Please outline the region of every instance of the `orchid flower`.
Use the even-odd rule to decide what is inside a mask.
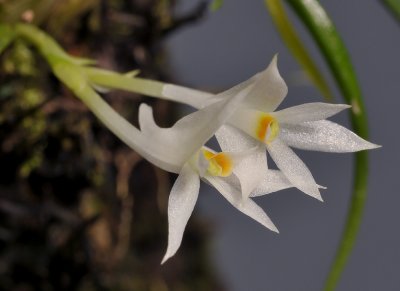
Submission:
[[[281,110],[275,111],[287,94],[288,89],[277,68],[277,57],[275,56],[267,68],[244,82],[237,85],[221,94],[215,95],[186,88],[169,84],[164,85],[162,93],[160,97],[186,103],[197,108],[201,108],[222,100],[230,98],[245,88],[251,87],[242,103],[236,111],[228,120],[227,125],[224,126],[215,134],[223,151],[230,151],[234,147],[229,140],[234,141],[242,139],[247,139],[263,145],[279,169],[294,186],[312,197],[322,200],[318,186],[308,168],[290,147],[307,150],[344,153],[376,148],[380,147],[365,140],[343,127],[326,119],[351,106],[341,104],[315,103],[309,103]]]
[[[61,62],[54,65],[54,72],[91,110],[111,131],[129,146],[153,164],[167,171],[179,174],[177,179],[172,188],[168,204],[169,237],[167,250],[162,262],[164,262],[176,253],[181,243],[185,227],[192,212],[198,196],[201,179],[213,186],[237,209],[273,231],[278,232],[275,226],[263,210],[251,199],[243,199],[242,191],[247,191],[245,196],[257,196],[261,193],[269,193],[293,186],[279,171],[261,171],[260,179],[253,179],[252,175],[267,166],[265,152],[261,153],[257,148],[251,148],[247,141],[242,139],[236,143],[241,146],[234,149],[237,151],[217,153],[204,146],[207,140],[227,121],[251,90],[252,85],[246,86],[229,98],[224,98],[180,119],[170,128],[159,128],[154,121],[151,108],[143,103],[139,109],[139,122],[141,130],[137,129],[115,111],[96,93],[91,85],[85,81],[86,76],[84,70],[79,70],[77,65]]]
[[[266,167],[266,157],[265,152],[261,156],[259,151],[245,147],[247,151],[223,152],[218,153],[200,144],[205,142],[197,140],[196,126],[206,127],[204,131],[211,131],[207,128],[212,127],[213,114],[221,114],[217,111],[211,110],[209,106],[199,111],[180,119],[172,128],[161,128],[156,125],[153,117],[151,108],[143,103],[139,109],[139,122],[142,134],[160,147],[160,151],[165,151],[165,147],[175,148],[175,155],[183,147],[190,147],[194,143],[193,149],[197,149],[180,167],[179,175],[173,186],[169,197],[168,208],[169,233],[167,250],[161,263],[163,263],[176,253],[181,243],[184,230],[194,208],[198,196],[201,179],[213,186],[237,209],[273,231],[278,232],[277,228],[261,208],[250,199],[242,200],[243,184],[250,188],[251,196],[257,196],[261,193],[269,193],[290,187],[290,183],[279,171],[260,171],[258,170]],[[250,186],[247,181],[256,170],[265,174],[260,179],[256,181],[257,185]],[[172,145],[179,143],[185,135],[188,139],[186,144]],[[191,131],[185,133],[184,128]],[[179,135],[172,134],[175,130]],[[200,116],[194,119],[195,114]],[[247,90],[241,94],[246,95]],[[210,116],[205,117],[205,112]]]

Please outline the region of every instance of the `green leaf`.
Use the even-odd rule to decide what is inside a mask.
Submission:
[[[351,118],[352,125],[356,133],[362,137],[367,139],[368,131],[367,118],[363,100],[360,88],[346,48],[329,16],[317,0],[286,0],[304,23],[319,47],[324,57],[328,64],[338,86],[345,100],[352,105]],[[356,153],[354,182],[351,203],[341,241],[336,253],[331,269],[325,284],[325,290],[334,290],[346,264],[349,256],[355,243],[357,234],[360,226],[367,193],[368,163],[368,157],[367,152]]]
[[[0,24],[0,53],[14,40],[15,36],[14,30],[8,25],[4,24]]]
[[[210,7],[209,5],[211,11],[214,12],[218,11],[223,5],[223,0],[214,0],[210,3]]]
[[[400,21],[400,0],[382,0],[381,2],[385,5],[390,12],[395,16],[398,21]]]
[[[283,6],[281,0],[264,0],[265,4],[267,7],[274,23],[283,40],[288,48],[296,59],[304,69],[308,75],[310,79],[319,90],[326,100],[330,102],[333,100],[332,94],[330,90],[327,82],[307,51],[297,34],[287,15]]]

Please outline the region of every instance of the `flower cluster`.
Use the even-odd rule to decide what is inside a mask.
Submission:
[[[275,56],[270,65],[263,71],[244,82],[228,90],[216,95],[170,84],[163,84],[159,93],[153,94],[157,97],[182,102],[197,108],[199,110],[182,118],[170,128],[160,128],[156,124],[150,107],[142,103],[139,109],[139,118],[140,130],[131,125],[102,100],[93,89],[105,84],[93,84],[79,90],[88,90],[85,95],[91,97],[82,99],[102,121],[119,137],[128,145],[149,161],[164,170],[179,174],[173,186],[169,197],[168,208],[169,233],[167,250],[162,263],[174,255],[180,246],[184,230],[194,208],[198,196],[201,179],[210,184],[216,189],[237,209],[273,231],[279,232],[266,214],[251,198],[291,187],[295,187],[310,196],[322,200],[319,189],[324,187],[318,185],[307,167],[291,148],[332,152],[354,152],[378,147],[343,127],[326,119],[349,107],[348,105],[320,103],[309,103],[281,110],[276,110],[287,94],[287,86],[277,70],[277,60]],[[205,143],[215,134],[222,151],[218,152],[206,147]],[[276,164],[279,170],[268,169],[266,151]]]

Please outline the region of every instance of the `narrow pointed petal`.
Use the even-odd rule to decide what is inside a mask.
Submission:
[[[278,191],[293,187],[293,185],[286,177],[281,171],[275,170],[266,170],[268,171],[264,171],[262,181],[258,185],[252,192],[249,197],[256,197],[272,193]]]
[[[240,152],[249,150],[249,149],[257,147],[260,143],[253,138],[246,134],[242,131],[230,125],[226,124],[222,126],[215,134],[217,140],[220,146],[222,151],[227,152]]]
[[[306,150],[312,150],[326,152],[336,152],[338,153],[353,152],[381,147],[380,146],[369,142],[356,135],[356,134],[336,123],[326,120],[320,120],[322,121],[306,122],[299,124],[288,124],[282,125],[280,137],[286,144],[293,147]]]
[[[180,247],[184,231],[187,223],[192,213],[198,197],[200,182],[199,177],[189,164],[185,164],[173,186],[169,197],[168,206],[168,223],[169,227],[168,244],[167,250],[161,264],[162,264],[175,254]]]
[[[315,181],[311,173],[307,167],[295,153],[283,142],[277,137],[274,141],[267,145],[267,149],[271,157],[274,161],[278,167],[286,177],[294,186],[308,195],[322,201],[322,198],[319,192],[318,186]]]
[[[332,116],[342,111],[351,107],[350,105],[342,104],[334,104],[318,102],[313,103],[308,103],[284,109],[273,113],[274,116],[278,119],[280,123],[298,123],[312,121],[322,120]]]
[[[234,187],[235,183],[230,180],[234,179],[232,174],[229,178],[221,178],[217,177],[209,176],[204,177],[207,181],[217,189],[232,205],[240,211],[258,222],[267,228],[275,232],[280,233],[276,227],[271,220],[263,210],[263,209],[256,204],[253,200],[249,199],[243,200],[241,194],[235,186]]]
[[[277,55],[275,55],[270,64],[263,72],[259,73],[257,77],[253,83],[253,88],[249,93],[249,97],[244,101],[245,107],[266,112],[271,112],[275,110],[280,104],[284,99],[287,94],[288,90],[286,83],[280,75],[277,66]]]
[[[170,128],[161,128],[156,125],[152,116],[150,107],[145,104],[140,105],[139,118],[141,128],[146,128],[146,135],[151,138],[152,142],[159,145],[161,151],[169,154],[178,153],[179,162],[183,165],[196,152],[202,147],[234,112],[241,102],[247,95],[250,88],[246,88],[233,97],[212,104],[202,109],[188,115],[180,119]],[[147,123],[151,124],[148,127]]]

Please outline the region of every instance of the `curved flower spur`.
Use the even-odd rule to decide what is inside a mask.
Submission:
[[[265,152],[261,156],[259,149],[246,147],[246,151],[238,152],[227,152],[217,153],[203,145],[236,110],[251,89],[252,85],[247,86],[229,98],[224,98],[180,119],[170,128],[160,128],[155,124],[150,107],[144,104],[140,105],[139,114],[140,131],[121,116],[100,97],[86,80],[85,72],[72,64],[60,62],[54,66],[54,72],[91,110],[111,131],[129,146],[153,164],[167,171],[179,174],[170,194],[168,205],[169,235],[167,251],[162,262],[174,255],[180,246],[185,227],[192,212],[199,193],[200,178],[212,185],[237,209],[273,231],[278,232],[276,227],[262,209],[252,199],[243,199],[242,189],[245,184],[246,196],[256,196],[260,193],[270,193],[293,186],[279,171],[258,170],[266,167],[266,157]],[[260,179],[254,180],[251,175],[256,172],[264,173]]]
[[[184,103],[200,108],[221,100],[230,98],[246,87],[251,86],[247,96],[233,115],[229,118],[228,123],[215,134],[223,151],[229,151],[235,148],[234,142],[243,139],[247,139],[262,145],[268,152],[278,167],[286,177],[296,188],[313,197],[322,200],[318,186],[308,168],[290,147],[302,149],[329,152],[353,152],[380,147],[363,139],[347,129],[326,119],[351,106],[350,105],[322,103],[309,103],[281,110],[275,111],[287,94],[288,89],[277,68],[277,57],[275,56],[267,69],[244,82],[220,94],[216,95],[169,84],[164,85],[162,92],[159,97]]]

